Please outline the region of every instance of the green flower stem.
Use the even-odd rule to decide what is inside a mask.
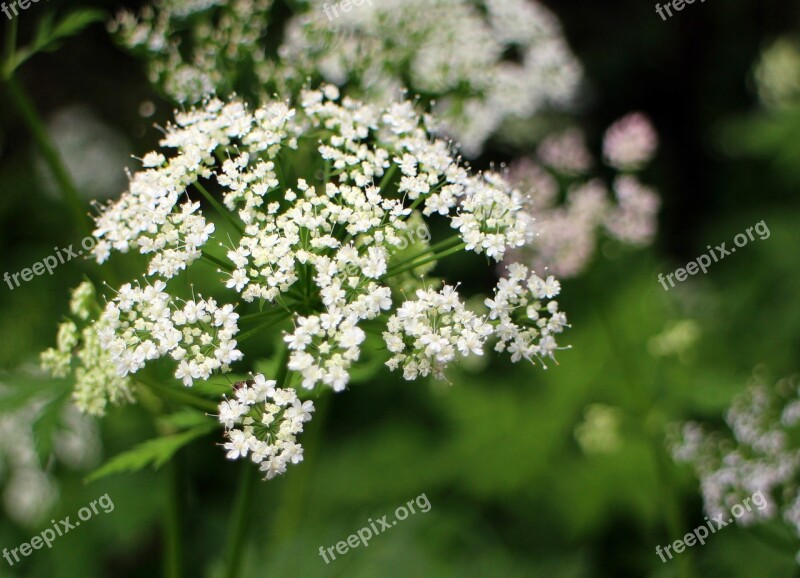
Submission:
[[[671,536],[677,539],[683,536],[688,530],[685,524],[681,513],[679,497],[672,486],[675,480],[673,473],[670,457],[664,445],[663,437],[654,432],[650,437],[653,452],[657,467],[658,476],[661,486],[661,492],[666,506],[665,519],[665,524]],[[684,578],[693,578],[694,575],[691,556],[681,556],[677,561],[680,575]]]
[[[330,402],[331,395],[324,394],[315,401],[315,411],[307,431],[303,436],[304,455],[309,459],[304,459],[303,467],[292,473],[292,483],[286,485],[280,500],[280,505],[273,521],[272,538],[272,544],[280,544],[289,540],[295,535],[300,524],[305,506],[307,502],[307,494],[310,483],[314,465],[319,463],[317,456],[322,440],[325,422]]]
[[[229,273],[233,271],[232,265],[227,263],[221,259],[212,255],[205,251],[202,251],[202,258],[216,265],[225,271]]]
[[[282,312],[282,314],[276,320],[268,322],[253,329],[237,336],[237,341],[240,343],[262,331],[269,328],[281,323],[290,317],[293,313],[290,311]]]
[[[389,269],[388,273],[391,274],[396,270],[425,256],[440,250],[449,248],[462,242],[459,235],[455,235],[435,244],[395,265]]]
[[[181,503],[183,494],[181,486],[181,479],[180,456],[176,456],[165,466],[168,487],[167,496],[167,504],[164,522],[164,527],[166,546],[166,554],[164,558],[164,564],[163,573],[166,578],[182,578],[182,567],[183,553],[181,529]]]
[[[433,261],[436,261],[455,253],[462,251],[466,246],[466,244],[462,242],[448,250],[433,255],[421,261],[416,262],[396,270],[389,272],[385,278],[389,278],[412,270]]]
[[[425,197],[421,196],[419,196],[416,200],[415,199],[409,207],[409,209],[413,211],[414,210],[424,201]]]
[[[235,500],[234,507],[229,529],[225,553],[225,578],[239,578],[242,563],[247,527],[251,510],[252,495],[258,471],[249,463],[244,463],[242,467],[240,482]],[[284,386],[288,375],[288,361],[290,352],[287,346],[283,344],[279,353],[277,374],[275,378],[279,387]]]
[[[412,203],[409,207],[411,211],[415,210],[415,209],[434,193],[440,189],[446,183],[440,182],[432,188],[430,190],[427,194],[418,196]]]
[[[32,135],[54,177],[62,192],[65,201],[71,209],[81,232],[88,236],[91,232],[91,228],[87,213],[77,188],[74,183],[56,148],[52,143],[48,134],[32,103],[21,86],[11,74],[6,74],[3,79],[5,85],[12,102],[17,109]]]
[[[656,407],[658,401],[653,390],[649,394],[639,383],[638,376],[633,373],[628,364],[622,363],[622,372],[630,390],[633,403],[641,421],[642,432],[649,444],[656,467],[656,475],[664,505],[664,527],[671,539],[678,539],[685,534],[686,524],[683,518],[679,495],[674,489],[675,477],[671,459],[664,445],[663,429],[659,423],[654,428],[652,423],[645,423],[652,407]],[[601,324],[607,335],[609,348],[616,359],[626,359],[624,349],[605,311],[600,310]],[[691,553],[687,550],[676,562],[678,576],[682,578],[694,578],[695,575]]]
[[[266,318],[278,314],[286,314],[285,310],[279,308],[275,308],[267,311],[263,311],[255,313],[244,315],[239,318],[239,322],[246,322],[258,319]]]
[[[243,463],[241,469],[241,474],[239,486],[235,500],[226,549],[225,558],[225,578],[239,578],[248,519],[250,512],[251,498],[258,472],[250,463]]]
[[[3,65],[3,71],[2,69],[3,76],[11,76],[12,65],[15,58],[18,28],[16,19],[12,19],[8,26]]]
[[[281,340],[281,348],[279,356],[278,367],[275,379],[277,383],[278,387],[284,387],[288,384],[287,379],[289,371],[288,364],[290,355],[290,351],[287,344]]]
[[[137,377],[136,380],[149,389],[159,397],[168,399],[172,401],[206,411],[217,412],[218,408],[218,404],[210,400],[205,399],[179,389],[162,385],[152,382],[146,382]]]
[[[241,235],[243,235],[244,231],[240,223],[239,223],[232,217],[231,212],[224,207],[221,203],[214,198],[208,190],[199,183],[195,182],[194,186],[224,219]]]
[[[386,188],[390,182],[395,173],[397,169],[397,166],[393,161],[390,166],[386,172],[385,172],[383,177],[379,185],[379,189],[383,195]]]

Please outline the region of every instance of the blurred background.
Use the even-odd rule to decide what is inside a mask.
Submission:
[[[659,152],[643,176],[663,196],[656,243],[644,250],[628,251],[608,243],[581,277],[564,281],[560,302],[573,327],[562,340],[572,345],[545,372],[500,361],[450,372],[449,383],[401,382],[387,371],[356,387],[358,395],[336,395],[308,438],[305,463],[286,476],[258,486],[245,561],[245,576],[591,577],[798,576],[796,537],[778,542],[732,525],[664,565],[654,551],[705,522],[697,481],[690,470],[671,461],[663,435],[671,425],[695,418],[716,423],[756,368],[776,377],[797,374],[800,360],[800,229],[800,4],[780,1],[697,2],[663,22],[651,1],[544,1],[561,21],[568,41],[585,68],[588,86],[573,122],[585,130],[590,148],[599,150],[604,128],[633,109],[648,114],[660,136]],[[220,576],[221,548],[237,472],[208,435],[180,452],[174,466],[84,483],[85,474],[109,457],[153,436],[149,418],[135,407],[112,411],[100,424],[86,423],[64,408],[62,392],[49,405],[32,407],[15,388],[42,391],[46,381],[18,377],[55,338],[55,327],[67,310],[68,292],[88,271],[78,259],[14,289],[0,285],[0,383],[6,395],[0,399],[0,547],[13,547],[107,492],[116,508],[13,567],[0,560],[0,576],[57,578],[158,576],[162,563],[161,523],[171,483],[181,488],[187,576]],[[112,198],[124,190],[130,159],[154,149],[172,107],[151,88],[140,63],[115,45],[100,22],[62,43],[57,51],[33,57],[17,73],[87,199]],[[26,126],[4,90],[0,96],[0,272],[17,272],[81,239]],[[424,492],[432,506],[327,566],[318,553]],[[656,280],[762,220],[771,232],[667,293]],[[51,2],[32,5],[17,18],[23,44],[45,12],[90,5],[113,15],[122,2]],[[503,146],[488,147],[477,166],[509,160]]]

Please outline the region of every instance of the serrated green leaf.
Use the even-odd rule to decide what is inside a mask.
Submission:
[[[158,469],[170,459],[176,452],[189,443],[215,429],[216,424],[210,421],[181,433],[149,440],[128,451],[117,455],[89,475],[84,481],[88,483],[115,473],[136,472],[148,466]]]

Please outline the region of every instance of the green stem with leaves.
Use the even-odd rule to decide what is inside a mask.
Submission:
[[[281,544],[291,539],[296,533],[307,502],[307,494],[314,468],[313,464],[319,463],[316,459],[306,459],[304,463],[304,467],[293,473],[293,483],[286,485],[280,501],[280,505],[272,523],[273,544]],[[318,453],[322,440],[328,407],[331,402],[330,395],[323,394],[315,403],[314,416],[308,427],[308,432],[304,434],[303,446],[305,458],[310,458]]]
[[[228,541],[225,558],[225,578],[238,578],[240,573],[245,536],[250,510],[251,497],[257,476],[257,470],[249,463],[244,463],[242,467],[240,481],[235,500],[228,536]]]
[[[290,317],[294,314],[290,311],[286,311],[275,317],[269,321],[249,331],[238,335],[237,339],[239,343],[241,343],[262,331],[280,324]]]
[[[460,236],[454,235],[429,247],[398,263],[393,265],[389,270],[390,273],[402,267],[439,250],[451,247],[461,242]]]

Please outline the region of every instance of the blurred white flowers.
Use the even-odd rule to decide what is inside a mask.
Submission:
[[[273,27],[272,0],[232,0],[224,2],[163,1],[137,15],[122,13],[112,27],[123,44],[146,58],[151,78],[179,102],[195,103],[210,95],[226,96],[236,91],[262,98],[275,89],[293,94],[311,78],[337,84],[351,94],[382,105],[395,100],[404,88],[433,102],[444,132],[457,140],[468,157],[477,155],[492,134],[502,138],[501,126],[552,109],[562,109],[572,104],[582,78],[582,69],[564,39],[558,19],[539,3],[525,0],[383,0],[340,12],[335,20],[326,16],[326,0],[311,0],[297,5],[301,12],[288,22],[277,54],[268,54],[262,39],[280,34]]]
[[[100,442],[97,427],[91,419],[83,415],[73,405],[61,404],[48,395],[36,395],[18,407],[10,410],[6,406],[0,414],[0,482],[4,482],[3,503],[8,516],[18,523],[32,528],[43,522],[58,498],[59,488],[53,473],[55,464],[61,464],[72,470],[84,471],[95,465],[100,456]],[[43,430],[35,431],[43,413],[57,411],[57,426],[51,431]],[[52,442],[52,453],[43,461],[36,449]],[[0,399],[16,395],[16,390],[0,383]],[[53,439],[43,440],[41,435],[47,435]]]
[[[761,492],[769,505],[763,509],[749,511],[736,522],[747,525],[782,514],[784,520],[800,535],[800,486],[797,481],[800,470],[800,449],[797,444],[797,434],[800,423],[800,385],[797,378],[786,378],[773,384],[757,372],[744,391],[734,399],[725,419],[732,435],[708,433],[699,424],[692,422],[686,424],[672,436],[672,454],[677,461],[690,463],[699,477],[706,510],[709,516],[725,515],[734,504],[757,492]]]
[[[780,109],[795,105],[800,101],[800,43],[795,37],[786,36],[778,39],[763,51],[754,71],[754,75],[759,96],[761,101],[766,107]]]
[[[603,404],[592,404],[584,411],[584,420],[574,429],[574,437],[586,455],[593,456],[601,456],[611,454],[619,450],[623,445],[622,432],[623,413],[619,408]]]
[[[639,169],[652,160],[658,144],[658,138],[654,128],[647,117],[641,113],[636,112],[628,115],[617,121],[607,129],[603,143],[603,152],[606,163],[610,166],[619,170],[634,170]]]
[[[564,40],[558,19],[539,3],[522,0],[393,0],[377,2],[344,13],[331,24],[320,9],[325,0],[311,0],[309,11],[290,22],[280,56],[287,64],[287,72],[297,75],[320,74],[325,80],[349,87],[372,100],[385,102],[393,98],[404,88],[433,100],[444,131],[455,139],[467,156],[476,156],[491,135],[503,136],[497,131],[505,122],[529,118],[550,107],[565,107],[574,100],[582,75],[581,68]]]

